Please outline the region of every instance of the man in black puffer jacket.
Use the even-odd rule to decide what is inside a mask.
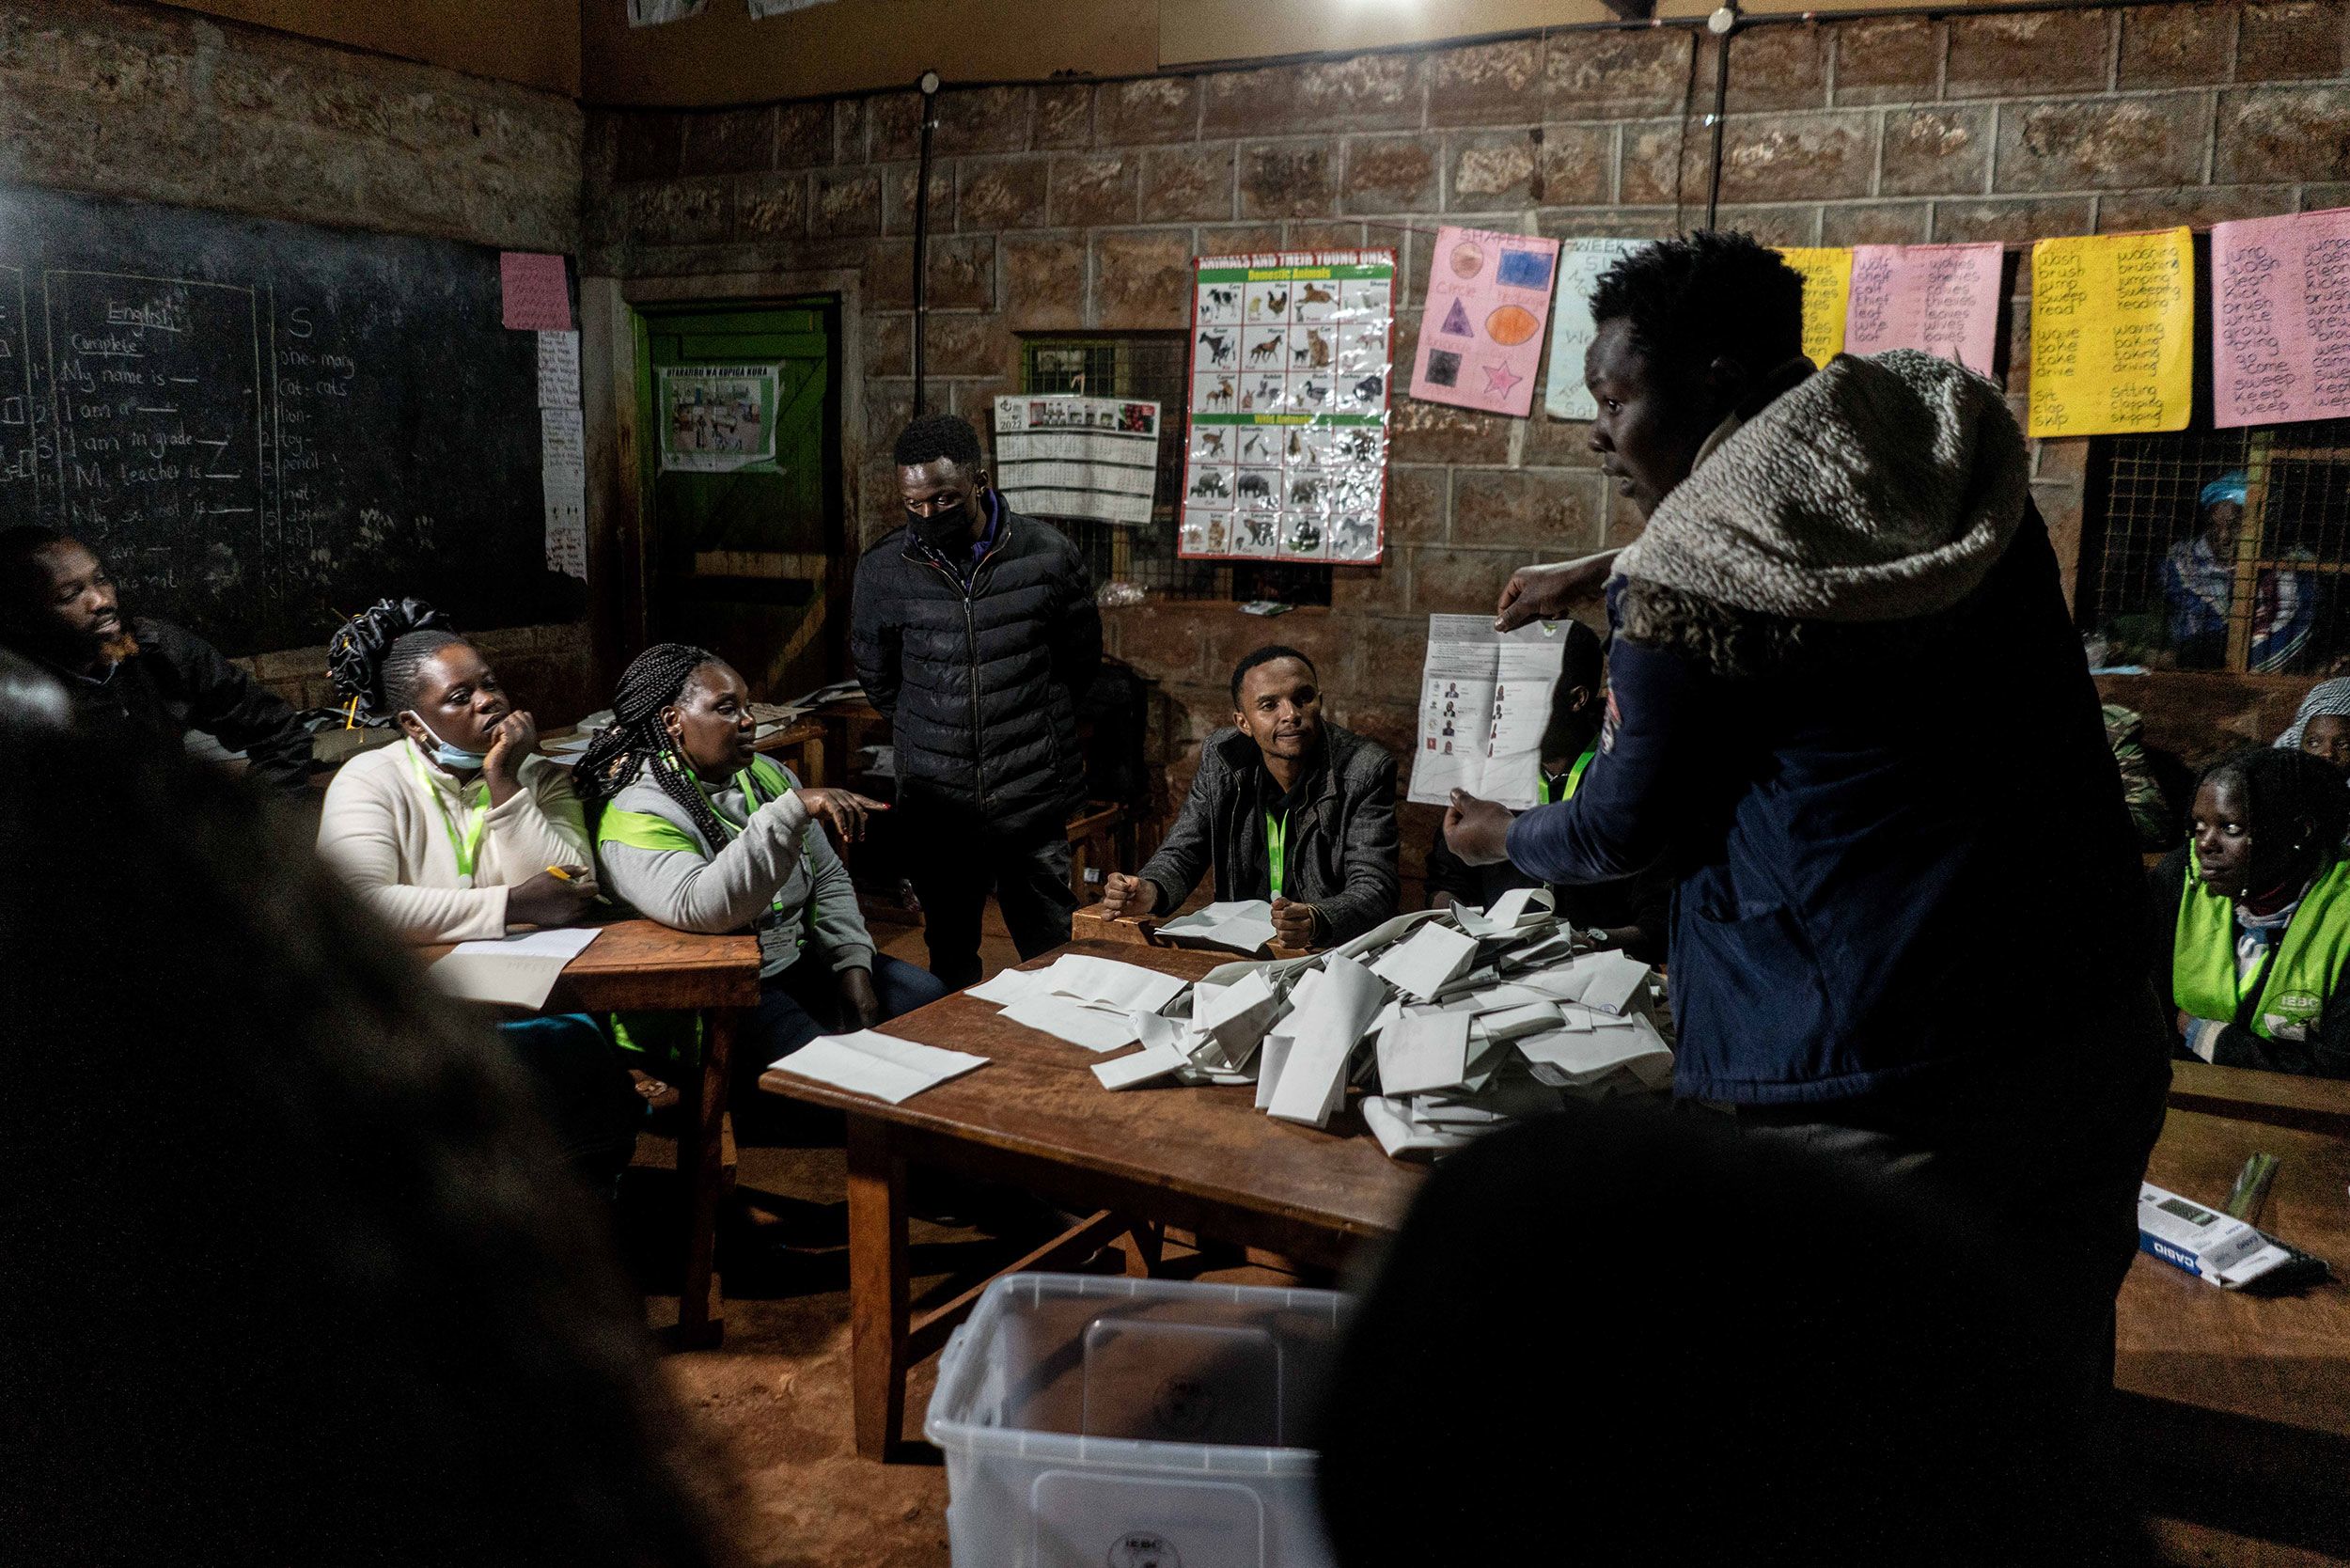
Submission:
[[[908,522],[867,552],[855,571],[852,652],[868,698],[892,721],[901,815],[934,976],[955,989],[978,980],[980,913],[992,886],[1024,960],[1068,941],[1073,910],[1066,822],[1084,792],[1074,708],[1101,662],[1101,627],[1086,567],[1067,539],[1046,525],[1016,514],[988,482],[978,434],[962,417],[939,414],[916,419],[899,437],[894,455]]]

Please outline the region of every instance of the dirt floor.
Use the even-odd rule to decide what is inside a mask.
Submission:
[[[846,1170],[837,1118],[764,1099],[739,1108],[738,1204],[722,1222],[718,1251],[726,1299],[723,1347],[669,1356],[663,1364],[713,1452],[705,1481],[714,1511],[730,1529],[745,1562],[780,1568],[948,1568],[947,1477],[937,1451],[918,1440],[935,1371],[929,1363],[913,1372],[906,1402],[909,1461],[878,1466],[855,1456],[852,1425],[846,1248]],[[917,1307],[948,1300],[1036,1245],[1050,1218],[1020,1204],[916,1187],[916,1210],[966,1215],[963,1223],[915,1222],[912,1287]],[[623,1193],[620,1234],[647,1293],[648,1322],[664,1330],[676,1323],[673,1145],[648,1135]],[[2172,1520],[2153,1522],[2158,1561],[2201,1568],[2316,1568],[2344,1560]],[[1164,1274],[1250,1285],[1296,1283],[1291,1277],[1167,1247]],[[925,962],[918,928],[875,924],[883,950],[911,963]],[[982,960],[989,974],[1017,959],[992,905]],[[1098,1263],[1113,1273],[1121,1265],[1114,1252]]]
[[[724,1473],[708,1477],[713,1501],[753,1564],[838,1567],[947,1568],[946,1475],[935,1450],[911,1442],[918,1462],[875,1465],[855,1456],[851,1414],[844,1159],[838,1119],[802,1107],[757,1104],[737,1118],[739,1206],[722,1223],[718,1250],[727,1320],[722,1348],[669,1356],[664,1363],[689,1412],[704,1423]],[[969,1223],[915,1223],[912,1285],[917,1306],[949,1298],[1034,1246],[1050,1218],[1019,1203],[916,1189],[916,1210],[966,1212]],[[622,1200],[621,1233],[648,1293],[648,1321],[664,1328],[676,1322],[675,1275],[667,1257],[675,1196],[672,1144],[650,1135],[643,1139]],[[1170,1247],[1164,1272],[1235,1283],[1281,1283],[1288,1278],[1249,1266],[1208,1266],[1210,1261]],[[916,1370],[907,1395],[907,1435],[916,1439],[932,1388],[932,1366]],[[884,951],[916,964],[924,962],[918,929],[876,926]],[[989,974],[1017,958],[992,910],[983,958]],[[1119,1270],[1114,1252],[1100,1266]]]

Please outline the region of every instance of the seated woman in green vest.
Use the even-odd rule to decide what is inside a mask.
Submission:
[[[846,791],[805,788],[783,768],[754,752],[749,694],[740,674],[714,654],[688,645],[664,644],[649,650],[625,671],[614,701],[614,722],[596,736],[575,772],[587,798],[608,800],[598,829],[597,852],[606,886],[641,914],[677,929],[715,933],[754,930],[760,943],[762,993],[753,1066],[769,1063],[832,1028],[870,1027],[947,994],[925,970],[876,952],[849,878],[822,824],[852,841],[862,837],[865,814],[885,807]]]
[[[2269,748],[2230,758],[2205,773],[2194,800],[2189,843],[2169,855],[2152,874],[2161,980],[2175,1003],[2185,1052],[2216,1064],[2350,1077],[2350,997],[2343,974],[2350,965],[2350,870],[2341,848],[2350,804],[2337,771],[2308,752]]]
[[[1536,802],[1545,805],[1572,798],[1598,748],[1606,705],[1605,642],[1590,626],[1568,621],[1559,677],[1539,754]],[[1663,963],[1672,881],[1664,871],[1654,870],[1607,883],[1551,887],[1559,916],[1596,948],[1620,949],[1647,963]],[[1512,888],[1543,886],[1539,879],[1504,860],[1472,867],[1451,852],[1439,826],[1425,856],[1424,876],[1432,908],[1461,904],[1482,909]]]
[[[540,752],[533,715],[515,705],[484,658],[433,607],[413,599],[385,599],[337,629],[327,649],[334,688],[353,709],[395,722],[403,739],[352,758],[325,791],[316,840],[318,854],[380,918],[410,943],[496,939],[518,926],[565,926],[584,917],[594,894],[584,817],[568,772]],[[609,1041],[585,1014],[539,1016],[500,1026],[500,1038],[531,1075],[540,1107],[576,1167],[600,1186],[608,1186],[627,1163],[645,1112]]]

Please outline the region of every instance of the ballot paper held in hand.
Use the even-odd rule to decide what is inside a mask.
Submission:
[[[1426,1002],[1469,967],[1477,952],[1477,939],[1441,924],[1431,923],[1420,926],[1405,940],[1381,957],[1369,972],[1393,984],[1416,999]]]
[[[1271,944],[1277,932],[1270,919],[1270,901],[1221,901],[1159,924],[1156,934],[1186,945],[1222,948],[1247,953],[1256,953]]]
[[[839,1035],[820,1037],[771,1064],[775,1069],[894,1104],[988,1063],[988,1058],[908,1042],[868,1029]]]
[[[1097,1052],[1114,1051],[1131,1043],[1138,1037],[1131,1017],[1124,1013],[1086,1006],[1062,996],[1031,996],[1002,1010],[1003,1018]]]

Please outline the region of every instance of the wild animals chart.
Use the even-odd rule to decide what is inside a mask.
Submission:
[[[1186,461],[1179,546],[1180,556],[1368,563],[1381,559],[1384,539],[1384,488],[1391,373],[1395,256],[1389,249],[1213,257],[1197,259]]]
[[[1559,249],[1559,240],[1444,226],[1436,233],[1411,393],[1414,398],[1521,417],[1529,416]]]

